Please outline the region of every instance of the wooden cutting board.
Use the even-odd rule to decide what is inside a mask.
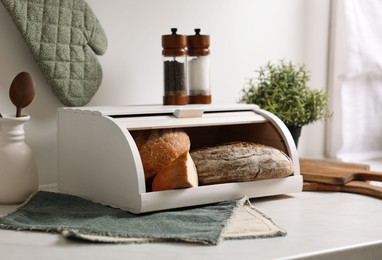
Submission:
[[[304,180],[303,187],[303,191],[329,191],[346,192],[367,195],[379,198],[382,198],[382,187],[375,186],[371,184],[367,181],[351,181],[343,185],[336,185],[320,183],[310,182],[305,182]]]
[[[370,173],[370,166],[366,164],[346,163],[336,161],[324,160],[300,159],[300,166],[304,181],[303,188],[304,191],[332,191],[356,193],[382,198],[382,187],[375,186],[364,180],[350,180],[348,179],[360,177],[358,173],[366,174]],[[379,179],[382,173],[371,172],[374,174],[377,174]],[[329,183],[322,183],[323,180]],[[318,183],[314,181],[318,179]],[[335,184],[339,182],[341,184]]]
[[[300,159],[300,170],[303,177],[304,181],[315,182],[329,184],[342,185],[350,181],[357,180],[367,180],[382,181],[382,172],[370,171],[368,165],[363,164],[351,163],[347,163],[335,161],[326,160]]]

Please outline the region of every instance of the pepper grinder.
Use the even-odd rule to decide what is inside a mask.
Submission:
[[[188,104],[187,87],[187,51],[186,36],[177,34],[177,28],[171,28],[172,34],[168,35],[162,35],[162,45],[163,49],[162,52],[163,60],[164,82],[164,90],[163,105],[184,105]]]
[[[188,76],[189,98],[189,104],[210,104],[212,99],[211,97],[210,82],[210,68],[209,63],[210,52],[209,48],[210,44],[210,35],[201,35],[199,27],[195,31],[195,35],[187,36],[188,60]]]

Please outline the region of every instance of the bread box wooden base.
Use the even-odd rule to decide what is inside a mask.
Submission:
[[[298,156],[293,140],[287,128],[276,116],[253,105],[236,104],[226,105],[213,105],[159,106],[88,107],[76,108],[58,108],[58,186],[60,191],[89,199],[93,201],[136,213],[148,212],[180,207],[204,204],[239,198],[245,195],[252,198],[302,191],[302,178],[300,174]],[[259,143],[275,147],[283,151],[290,156],[294,164],[294,175],[285,178],[201,186],[193,188],[155,192],[147,192],[142,164],[137,147],[131,135],[132,131],[165,128],[180,128],[187,132],[191,141],[191,149],[206,146],[210,146],[232,141],[247,141]]]

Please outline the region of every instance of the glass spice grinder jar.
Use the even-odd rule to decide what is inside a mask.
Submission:
[[[188,103],[187,88],[187,72],[186,68],[187,64],[187,51],[186,49],[187,45],[186,40],[187,40],[186,36],[177,34],[177,28],[171,28],[172,34],[168,35],[162,35],[162,46],[163,48],[162,53],[163,59],[164,81],[164,90],[163,105],[185,105]]]
[[[190,104],[211,104],[210,76],[210,72],[209,59],[210,53],[209,49],[210,43],[210,35],[200,35],[200,29],[195,29],[195,35],[187,36],[188,58],[188,77],[189,99]]]

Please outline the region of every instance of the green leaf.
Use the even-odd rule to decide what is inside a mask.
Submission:
[[[325,91],[312,89],[307,86],[310,79],[310,74],[305,65],[294,65],[291,61],[287,62],[280,60],[279,64],[274,64],[269,61],[265,66],[255,70],[256,76],[248,79],[241,93],[240,103],[257,104],[261,108],[266,110],[276,115],[287,125],[302,126],[319,120],[323,120],[333,116],[328,107],[328,95]]]

